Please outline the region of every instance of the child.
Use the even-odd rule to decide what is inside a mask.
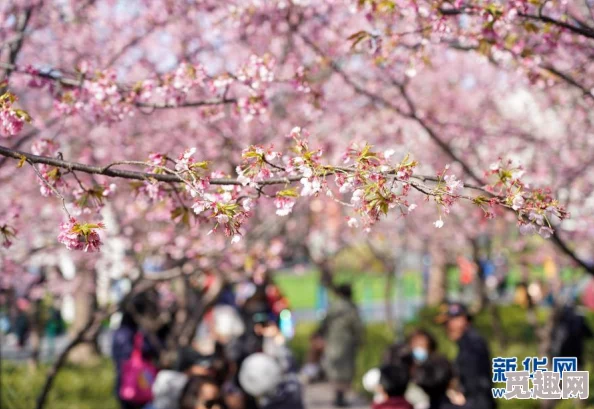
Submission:
[[[226,409],[225,405],[221,396],[219,387],[212,378],[201,376],[194,376],[189,379],[182,392],[179,403],[179,409]]]
[[[408,385],[409,379],[409,368],[405,365],[399,363],[394,365],[387,365],[380,368],[380,375],[379,384],[376,390],[376,395],[374,404],[372,405],[372,409],[413,409],[413,406],[405,400],[404,395]]]

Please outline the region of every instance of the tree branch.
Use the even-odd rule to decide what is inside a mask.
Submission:
[[[157,104],[136,102],[133,105],[140,108],[163,109],[169,109],[220,105],[233,104],[237,103],[237,99],[224,97],[225,98],[215,98],[196,101],[190,101],[179,104]],[[12,72],[34,76],[57,82],[62,85],[71,88],[77,88],[81,86],[81,80],[79,79],[68,78],[57,74],[52,73],[53,69],[47,72],[29,72],[22,69],[18,66],[12,63],[4,63],[0,62],[0,68],[3,68]],[[122,88],[122,86],[118,84],[118,88]]]
[[[522,13],[518,13],[518,16],[528,19],[549,23],[568,30],[576,34],[592,39],[594,39],[594,29],[587,27],[581,27],[577,26],[558,20],[557,20],[545,15],[535,15]]]

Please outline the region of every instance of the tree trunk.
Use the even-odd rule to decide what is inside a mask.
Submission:
[[[481,311],[487,306],[489,302],[486,285],[486,280],[485,273],[483,265],[480,261],[480,246],[477,238],[471,240],[473,251],[473,260],[477,267],[477,284],[478,294],[477,307],[477,311]]]
[[[75,316],[69,336],[72,338],[92,320],[92,317],[97,307],[96,299],[93,292],[89,290],[94,287],[95,281],[95,275],[94,271],[81,271],[81,287],[74,296],[75,306]],[[73,348],[70,353],[68,359],[75,364],[91,364],[96,363],[99,357],[96,344],[91,340],[86,340]]]
[[[556,302],[554,302],[548,319],[543,327],[539,328],[538,334],[539,338],[538,351],[538,356],[543,357],[548,357],[549,369],[552,362],[551,350],[554,331],[558,321],[560,318],[562,305]],[[558,400],[542,400],[540,406],[543,409],[552,409],[557,404]]]
[[[446,298],[446,265],[444,252],[436,246],[430,246],[431,264],[429,268],[429,276],[428,289],[426,297],[426,304],[429,306],[436,306],[445,302]]]
[[[385,308],[386,319],[386,323],[390,331],[392,333],[395,327],[395,322],[393,312],[393,302],[392,304],[394,281],[394,277],[396,273],[395,269],[390,265],[385,265],[386,271],[386,276],[384,296]]]

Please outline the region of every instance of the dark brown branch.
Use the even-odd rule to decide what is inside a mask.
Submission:
[[[545,65],[541,67],[546,70],[565,81],[570,85],[582,91],[583,95],[588,97],[594,99],[594,94],[584,86],[574,79],[573,77],[558,70],[551,65]]]
[[[22,47],[24,39],[24,33],[26,30],[31,17],[32,12],[33,8],[29,7],[24,11],[23,15],[17,18],[17,32],[20,36],[17,41],[10,44],[9,49],[10,49],[9,56],[9,65],[13,65],[16,61]],[[11,68],[5,68],[4,80],[8,80],[14,70]],[[4,87],[0,87],[0,95],[5,93],[7,85]]]
[[[174,105],[172,104],[160,104],[142,103],[138,102],[133,104],[135,106],[140,108],[163,109],[170,109],[194,107],[221,105],[233,104],[237,103],[237,99],[224,97],[225,98],[215,98],[196,101],[189,101]],[[75,87],[77,88],[81,86],[81,80],[61,76],[52,71],[44,72],[28,72],[20,68],[14,64],[0,63],[0,68],[4,68],[10,72],[16,72],[46,79],[51,81],[55,81],[64,86],[70,88]],[[123,86],[119,85],[120,89]]]
[[[594,39],[594,28],[583,24],[582,22],[578,22],[579,26],[573,25],[553,18],[540,13],[538,15],[525,13],[518,13],[518,16],[526,19],[544,22],[566,29],[576,34],[589,38]],[[472,8],[462,8],[458,9],[452,8],[440,8],[439,10],[442,15],[449,16],[454,16],[462,14],[472,14],[477,10]]]
[[[39,163],[73,171],[79,171],[84,173],[101,175],[120,178],[143,181],[153,179],[158,181],[171,183],[184,182],[179,176],[172,174],[159,174],[127,170],[113,169],[110,165],[103,167],[88,165],[76,162],[65,161],[60,159],[34,155],[26,152],[18,151],[7,148],[0,145],[0,155],[19,160],[24,156],[30,163]],[[266,180],[258,183],[260,185],[268,185],[290,183],[301,180],[301,176],[293,176],[285,178],[275,178]],[[235,179],[211,179],[209,184],[216,185],[241,185],[241,183]],[[147,168],[152,165],[146,164]]]
[[[568,30],[576,34],[592,39],[594,39],[594,29],[587,27],[581,27],[577,26],[558,20],[557,20],[545,15],[536,15],[521,13],[519,13],[518,16],[528,19],[549,23]]]

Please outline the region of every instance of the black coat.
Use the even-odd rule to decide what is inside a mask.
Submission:
[[[474,409],[473,407],[469,406],[466,404],[462,406],[453,404],[446,396],[441,397],[443,398],[432,400],[430,403],[429,409]]]
[[[467,406],[473,409],[492,409],[496,407],[492,394],[492,364],[488,346],[486,342],[482,336],[472,328],[468,328],[464,334],[457,342],[459,348],[459,352],[455,362],[455,367],[459,378],[463,393],[467,401]]]

